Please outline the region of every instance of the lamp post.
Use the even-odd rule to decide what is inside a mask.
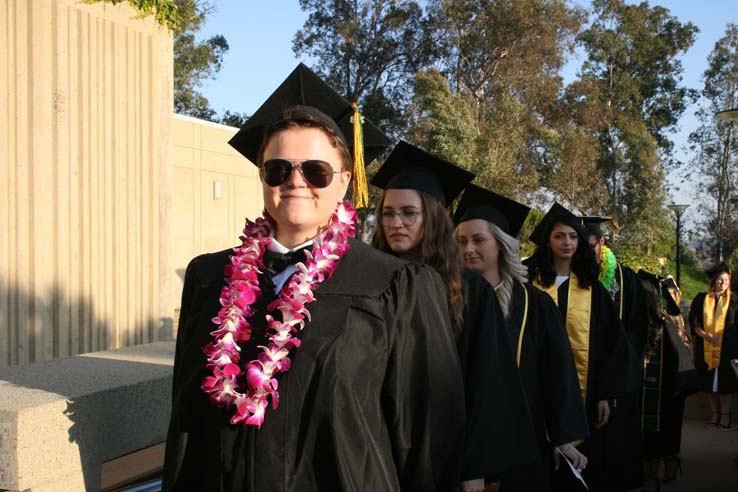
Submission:
[[[681,263],[680,259],[681,249],[680,239],[681,233],[681,216],[688,207],[688,205],[684,204],[672,204],[667,207],[676,213],[676,279],[677,285],[681,287],[681,273],[680,269]]]

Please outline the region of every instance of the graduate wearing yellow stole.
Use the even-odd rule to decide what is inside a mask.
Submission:
[[[730,417],[730,410],[732,393],[738,392],[738,382],[730,367],[730,360],[738,356],[738,330],[736,326],[736,315],[738,304],[738,297],[730,291],[730,272],[726,264],[722,263],[707,270],[710,281],[708,292],[698,294],[692,302],[689,315],[689,322],[694,335],[694,347],[695,367],[700,376],[703,391],[707,392],[712,412],[711,425],[721,428],[730,428],[732,424]]]
[[[606,478],[604,466],[608,455],[622,450],[607,449],[602,430],[608,423],[610,412],[609,401],[627,394],[635,388],[635,382],[631,372],[632,356],[628,340],[610,296],[598,280],[599,270],[593,251],[589,245],[580,218],[555,203],[529,238],[538,246],[534,255],[526,261],[533,284],[551,297],[557,305],[562,316],[573,353],[582,395],[584,399],[591,436],[577,447],[588,457],[588,465],[582,474],[591,492],[612,490]],[[566,476],[558,473],[555,480],[554,490],[569,490]]]

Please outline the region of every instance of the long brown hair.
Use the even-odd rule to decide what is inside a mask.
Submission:
[[[419,259],[421,263],[429,265],[440,274],[444,281],[445,285],[448,309],[453,324],[457,334],[461,332],[463,324],[464,301],[463,297],[461,272],[463,267],[457,244],[454,237],[454,229],[453,224],[447,212],[436,199],[423,192],[418,191],[421,199],[423,216],[421,227],[421,237],[419,245]],[[375,215],[378,219],[371,245],[375,248],[396,256],[389,246],[380,219],[384,204],[385,193],[383,193],[377,204]]]

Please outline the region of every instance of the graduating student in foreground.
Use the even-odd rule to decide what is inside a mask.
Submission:
[[[589,243],[593,248],[599,268],[599,280],[613,301],[633,352],[631,371],[635,384],[631,393],[610,402],[610,416],[608,424],[602,431],[606,442],[606,449],[611,450],[606,458],[606,466],[610,491],[629,491],[643,485],[643,465],[642,446],[643,440],[641,416],[641,398],[643,375],[643,358],[648,330],[648,320],[644,290],[640,280],[633,270],[619,263],[613,251],[606,245],[602,225],[612,221],[610,217],[588,216],[582,218]]]
[[[632,364],[631,353],[626,335],[620,323],[613,302],[598,280],[599,270],[593,251],[587,241],[580,218],[555,203],[531,235],[531,241],[538,245],[535,254],[527,260],[529,275],[535,286],[547,293],[558,305],[571,345],[590,429],[590,437],[579,446],[579,450],[588,458],[588,464],[583,474],[591,492],[609,490],[604,470],[607,453],[619,451],[606,449],[601,429],[607,425],[610,412],[609,401],[629,393],[635,384],[629,370]]]
[[[519,374],[502,314],[492,287],[481,275],[463,268],[453,233],[453,225],[446,208],[473,178],[472,174],[405,142],[399,142],[371,182],[385,190],[377,205],[377,216],[380,223],[372,242],[375,247],[402,258],[431,266],[439,272],[445,280],[449,310],[459,336],[459,346],[464,373],[467,415],[466,442],[463,458],[462,487],[464,491],[483,491],[485,479],[538,459],[532,427]]]
[[[738,357],[738,297],[731,292],[731,273],[726,264],[722,263],[706,270],[709,280],[709,290],[697,295],[690,306],[689,323],[692,331],[696,336],[694,340],[694,351],[695,367],[702,382],[702,391],[706,392],[712,413],[710,424],[721,429],[731,429],[731,408],[732,394],[738,392],[738,379],[734,377],[730,364],[730,360]]]
[[[472,185],[465,190],[455,214],[456,236],[466,267],[482,274],[495,289],[511,338],[511,352],[516,354],[535,430],[540,459],[532,464],[512,470],[501,482],[502,491],[533,491],[546,492],[551,490],[551,473],[561,451],[578,470],[586,468],[586,458],[570,443],[589,437],[589,432],[574,361],[568,338],[556,306],[550,297],[527,282],[527,269],[520,261],[518,234],[530,210],[527,206],[479,187]]]
[[[190,263],[186,274],[174,367],[172,414],[168,433],[164,472],[164,491],[284,492],[453,491],[457,483],[464,424],[463,383],[441,279],[433,269],[383,254],[354,239],[356,211],[342,200],[352,176],[352,160],[344,134],[351,132],[351,107],[301,64],[230,142],[259,167],[267,217],[246,224],[241,247],[197,257]],[[367,122],[365,137],[372,136]]]

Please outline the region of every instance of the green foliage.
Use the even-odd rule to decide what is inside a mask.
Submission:
[[[736,178],[738,170],[738,148],[735,144],[735,124],[726,122],[715,115],[718,111],[735,108],[738,104],[738,25],[728,24],[725,34],[715,45],[708,58],[708,67],[704,74],[704,87],[702,91],[702,104],[696,113],[700,126],[688,136],[694,156],[689,176],[694,177],[704,218],[699,224],[703,236],[707,238],[705,255],[717,261],[723,253],[738,247],[738,221],[736,217],[738,206],[735,201],[738,191],[738,182]]]
[[[582,11],[569,7],[566,2],[558,0],[527,0],[483,2],[476,0],[450,1],[439,0],[428,3],[429,22],[438,34],[438,69],[421,72],[416,79],[412,139],[429,150],[472,170],[477,174],[477,184],[511,196],[529,195],[539,189],[540,147],[550,133],[547,123],[562,83],[558,73],[564,62],[565,56],[573,47],[574,36],[584,18]]]
[[[664,8],[643,2],[636,5],[626,3],[622,0],[594,0],[592,4],[594,16],[592,24],[577,38],[587,54],[579,80],[571,85],[562,99],[564,124],[575,126],[589,135],[585,142],[598,142],[588,158],[595,162],[603,183],[607,189],[598,206],[581,212],[613,214],[622,227],[620,238],[623,244],[638,245],[641,255],[665,254],[672,245],[673,229],[664,206],[666,202],[665,175],[673,160],[670,133],[674,131],[679,118],[694,97],[694,92],[681,85],[682,66],[678,58],[692,46],[698,29],[690,23],[681,23]]]
[[[517,238],[529,238],[532,232],[541,221],[545,215],[545,212],[536,209],[532,209],[525,222]],[[535,253],[536,245],[528,240],[521,240],[521,258],[525,258],[530,256]]]
[[[206,80],[214,78],[221,68],[223,57],[229,48],[227,41],[222,35],[216,35],[202,41],[196,41],[196,33],[200,31],[208,15],[213,12],[214,8],[210,3],[198,0],[175,0],[181,20],[180,29],[175,33],[174,44],[174,109],[176,113],[189,115],[194,117],[213,121],[217,121],[216,112],[211,108],[208,100],[198,90]]]
[[[616,252],[616,256],[619,263],[632,269],[637,272],[642,269],[652,273],[663,275],[670,273],[667,269],[668,262],[666,258],[653,256],[643,256],[637,251],[630,248],[629,249],[617,250]]]
[[[426,28],[426,19],[418,2],[403,0],[337,0],[330,2],[319,0],[300,0],[301,9],[309,14],[301,30],[296,33],[292,44],[295,54],[316,60],[315,71],[348,99],[359,102],[366,116],[386,131],[400,135],[406,128],[404,113],[409,100],[408,86],[417,72],[428,65],[436,48],[432,38],[432,31]]]
[[[157,22],[161,25],[175,32],[180,27],[180,19],[177,6],[174,0],[82,0],[86,4],[103,3],[109,3],[113,5],[127,1],[132,7],[139,11],[140,15],[143,17],[154,15]]]
[[[706,292],[708,288],[708,278],[703,269],[699,266],[687,264],[681,264],[681,281],[682,299],[691,302],[698,293],[702,292]],[[667,265],[668,272],[675,276],[676,270],[675,262],[671,261]]]
[[[474,166],[474,154],[473,149],[469,142],[473,142],[477,138],[479,133],[475,119],[469,110],[468,103],[463,94],[456,96],[452,95],[446,79],[438,70],[432,70],[418,74],[415,80],[414,93],[417,121],[411,133],[412,140],[420,142],[430,151],[440,156],[451,160],[463,167],[471,170]]]
[[[230,126],[239,128],[243,126],[250,116],[244,113],[232,112],[230,110],[226,110],[223,115],[219,120],[219,123]]]

